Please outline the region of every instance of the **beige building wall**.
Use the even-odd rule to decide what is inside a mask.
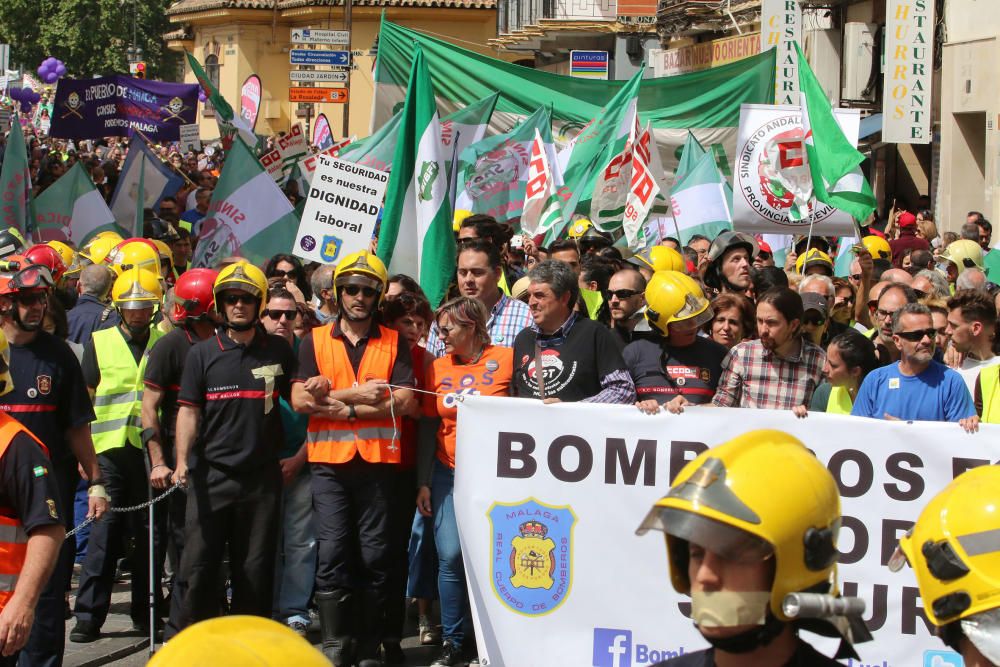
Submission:
[[[1000,220],[1000,37],[1000,3],[996,0],[949,0],[946,6],[947,41],[943,50],[941,85],[941,160],[938,193],[939,229],[957,231],[969,210],[979,210],[996,225]]]
[[[337,9],[328,25],[325,10],[322,21],[292,16],[282,17],[272,29],[271,12],[255,12],[260,20],[247,20],[219,25],[192,25],[194,55],[204,64],[204,46],[213,42],[220,43],[220,91],[234,108],[238,109],[242,82],[255,72],[263,82],[261,108],[255,132],[264,135],[285,131],[305,118],[296,117],[297,104],[288,101],[289,73],[294,68],[289,61],[291,27],[342,28],[342,19]],[[469,49],[497,57],[512,57],[485,46],[488,39],[496,37],[495,10],[431,8],[407,9],[394,14],[393,8],[387,11],[386,18],[407,27],[429,32]],[[350,73],[349,133],[358,137],[368,137],[374,88],[373,56],[363,55],[354,58],[357,68]],[[349,48],[368,53],[378,32],[381,8],[355,7],[352,13],[352,43]],[[344,104],[314,104],[311,120],[321,113],[327,114],[335,139],[342,136]],[[219,137],[216,119],[199,114],[202,139],[210,139]],[[193,73],[185,66],[185,82],[196,82]],[[337,84],[317,84],[317,87],[336,87]],[[316,48],[337,49],[346,47],[326,46]]]

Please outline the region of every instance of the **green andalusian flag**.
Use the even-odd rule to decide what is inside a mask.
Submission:
[[[15,114],[11,118],[12,128],[8,136],[4,158],[0,172],[0,218],[3,228],[14,227],[25,237],[31,233],[31,222],[29,212],[30,193],[32,188],[26,146],[19,120]]]
[[[51,241],[71,241],[81,248],[98,232],[109,230],[121,233],[122,229],[117,226],[113,215],[104,199],[94,185],[81,162],[76,162],[67,172],[33,200],[31,204],[31,213],[34,224],[34,241],[40,243]]]
[[[209,78],[207,74],[194,56],[190,52],[185,52],[189,66],[214,107],[216,119],[219,127],[220,133],[223,137],[229,137],[238,132],[242,140],[249,146],[257,146],[258,139],[244,119],[239,115],[234,113],[232,108]]]

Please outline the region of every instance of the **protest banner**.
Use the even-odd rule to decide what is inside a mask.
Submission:
[[[303,128],[302,123],[296,123],[287,133],[277,138],[277,147],[281,154],[284,168],[288,169],[303,156],[308,152],[306,137]]]
[[[50,133],[52,137],[74,139],[95,139],[111,136],[129,136],[132,130],[139,130],[152,142],[178,141],[180,126],[196,122],[199,85],[162,82],[119,75],[89,79],[61,79],[56,90]]]
[[[313,127],[313,136],[312,143],[318,148],[322,150],[331,146],[334,142],[332,132],[327,118],[325,113],[320,113],[317,117]]]
[[[276,148],[260,156],[260,161],[265,170],[274,181],[279,183],[284,179],[283,163],[280,150]]]
[[[260,77],[255,74],[251,74],[244,82],[241,88],[241,101],[240,114],[252,131],[255,126],[259,114],[262,92],[262,86]]]
[[[179,135],[179,143],[181,150],[186,151],[191,150],[197,152],[201,150],[200,127],[197,123],[186,125],[181,125]]]
[[[388,180],[387,173],[324,155],[318,156],[318,163],[309,188],[308,198],[302,215],[293,249],[294,254],[308,261],[335,263],[339,257],[368,248],[372,238]]]
[[[817,236],[851,236],[855,234],[854,222],[849,214],[827,205],[813,201],[811,216],[796,220],[790,217],[796,199],[788,184],[781,181],[782,161],[788,153],[787,147],[795,143],[805,153],[801,106],[743,105],[738,134],[733,192],[733,229],[750,233],[777,234],[792,234],[807,233],[811,220],[813,224],[813,234]],[[849,142],[856,145],[860,128],[860,116],[858,110],[836,109],[835,116]]]
[[[690,599],[671,588],[663,534],[634,535],[637,527],[685,463],[705,449],[755,429],[778,429],[799,438],[826,465],[839,485],[843,518],[839,538],[838,583],[843,593],[866,600],[865,620],[875,640],[855,646],[861,658],[850,665],[931,665],[924,657],[938,655],[954,659],[933,664],[962,664],[930,631],[911,568],[894,573],[885,566],[898,541],[930,499],[963,470],[1000,460],[1000,426],[984,426],[976,436],[963,433],[957,424],[893,422],[815,413],[797,420],[790,411],[689,408],[681,415],[644,415],[633,407],[590,404],[544,405],[537,401],[472,396],[464,389],[451,397],[459,402],[455,491],[455,506],[482,664],[526,667],[560,665],[643,665],[709,647],[688,618]],[[548,528],[545,561],[552,563],[545,586],[527,587],[512,556],[521,522],[536,519]],[[803,632],[804,638],[828,656],[836,652],[837,641]],[[789,511],[794,511],[796,498],[788,498]]]
[[[353,136],[341,140],[333,144],[316,154],[308,156],[297,163],[301,179],[307,187],[312,181],[313,176],[319,164],[319,156],[324,155],[332,157],[338,157],[339,152],[355,141],[357,137]]]

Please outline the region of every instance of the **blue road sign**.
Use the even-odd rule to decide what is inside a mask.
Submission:
[[[290,49],[290,63],[294,65],[314,65],[337,66],[350,66],[350,51],[345,50],[341,51],[298,49]]]

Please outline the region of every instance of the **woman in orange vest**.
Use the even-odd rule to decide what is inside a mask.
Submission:
[[[436,324],[447,355],[434,360],[426,381],[427,389],[438,395],[426,397],[423,408],[426,419],[421,423],[418,452],[418,485],[417,506],[422,515],[434,517],[434,537],[439,559],[438,588],[441,610],[443,646],[441,654],[431,665],[456,665],[462,660],[463,652],[471,652],[476,647],[464,645],[466,637],[471,635],[471,620],[465,575],[455,513],[453,496],[458,404],[467,395],[509,396],[513,371],[513,348],[492,345],[486,323],[488,315],[483,302],[467,297],[459,297],[441,305],[436,314]]]
[[[16,665],[18,654],[29,638],[39,597],[53,570],[64,538],[65,528],[58,511],[56,485],[51,474],[51,465],[45,446],[17,421],[4,412],[0,412],[0,666]],[[0,330],[0,397],[14,390],[9,368],[10,352],[5,335]]]
[[[324,653],[335,666],[356,664],[360,667],[376,667],[389,584],[391,532],[390,509],[392,486],[401,458],[402,417],[417,415],[419,406],[409,388],[414,385],[410,348],[397,332],[378,323],[375,318],[389,278],[383,262],[371,252],[361,251],[342,258],[333,277],[338,307],[338,319],[307,334],[299,347],[299,369],[293,385],[292,406],[296,411],[310,415],[307,431],[307,449],[310,466],[318,548],[315,600],[319,609]]]

